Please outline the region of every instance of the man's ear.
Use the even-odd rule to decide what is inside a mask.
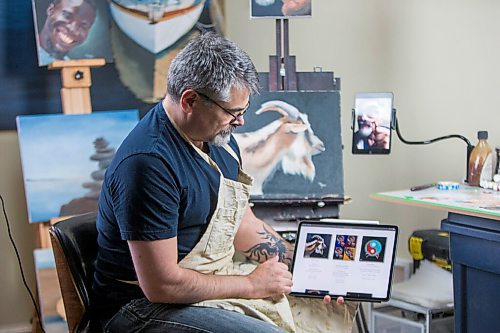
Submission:
[[[55,3],[50,3],[48,7],[47,8],[46,12],[47,16],[51,16],[54,10],[55,5],[53,4]]]
[[[187,90],[182,93],[180,100],[181,109],[186,113],[191,113],[192,111],[193,106],[195,102],[199,97],[199,96],[195,91],[191,90]]]

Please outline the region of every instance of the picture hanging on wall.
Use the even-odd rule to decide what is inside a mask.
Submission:
[[[312,0],[250,0],[250,18],[283,18],[304,17],[308,17],[312,16]]]
[[[89,59],[98,58],[104,58],[107,62],[111,62],[112,58],[109,29],[110,24],[108,10],[106,1],[92,0],[32,0],[38,56],[38,66],[45,66],[56,60]]]
[[[52,218],[79,214],[97,210],[98,198],[106,169],[120,144],[137,123],[139,119],[138,110],[125,110],[73,115],[39,115],[17,116],[17,124],[25,192],[30,223],[48,221]]]
[[[343,197],[343,177],[342,148],[340,126],[340,97],[338,91],[330,91],[314,92],[264,92],[252,97],[250,107],[245,116],[245,125],[236,129],[234,135],[239,145],[243,169],[255,179],[251,194],[254,198],[271,199],[292,199],[338,197]]]
[[[111,30],[111,44],[116,67],[122,82],[137,98],[149,103],[155,102],[164,97],[166,89],[166,79],[171,61],[186,44],[194,37],[208,31],[215,31],[223,35],[224,18],[222,0],[164,0],[160,1],[128,0],[109,0],[109,8],[112,19]]]

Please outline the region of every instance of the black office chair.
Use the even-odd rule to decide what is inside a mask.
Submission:
[[[49,231],[55,259],[57,272],[64,304],[69,332],[96,332],[96,327],[91,328],[90,315],[90,302],[97,250],[96,212],[75,216],[59,222],[50,227]]]

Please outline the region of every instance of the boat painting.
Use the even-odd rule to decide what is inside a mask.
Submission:
[[[109,0],[111,14],[115,22],[122,31],[139,45],[155,55],[172,45],[192,29],[198,20],[203,10],[205,4],[205,0]]]

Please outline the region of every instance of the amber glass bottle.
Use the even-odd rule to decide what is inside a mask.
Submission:
[[[488,136],[488,131],[478,131],[478,142],[472,151],[470,156],[469,163],[468,183],[472,186],[479,186],[481,179],[482,179],[481,174],[485,177],[489,176],[490,181],[493,173],[492,156],[491,157],[492,149],[487,142]]]

